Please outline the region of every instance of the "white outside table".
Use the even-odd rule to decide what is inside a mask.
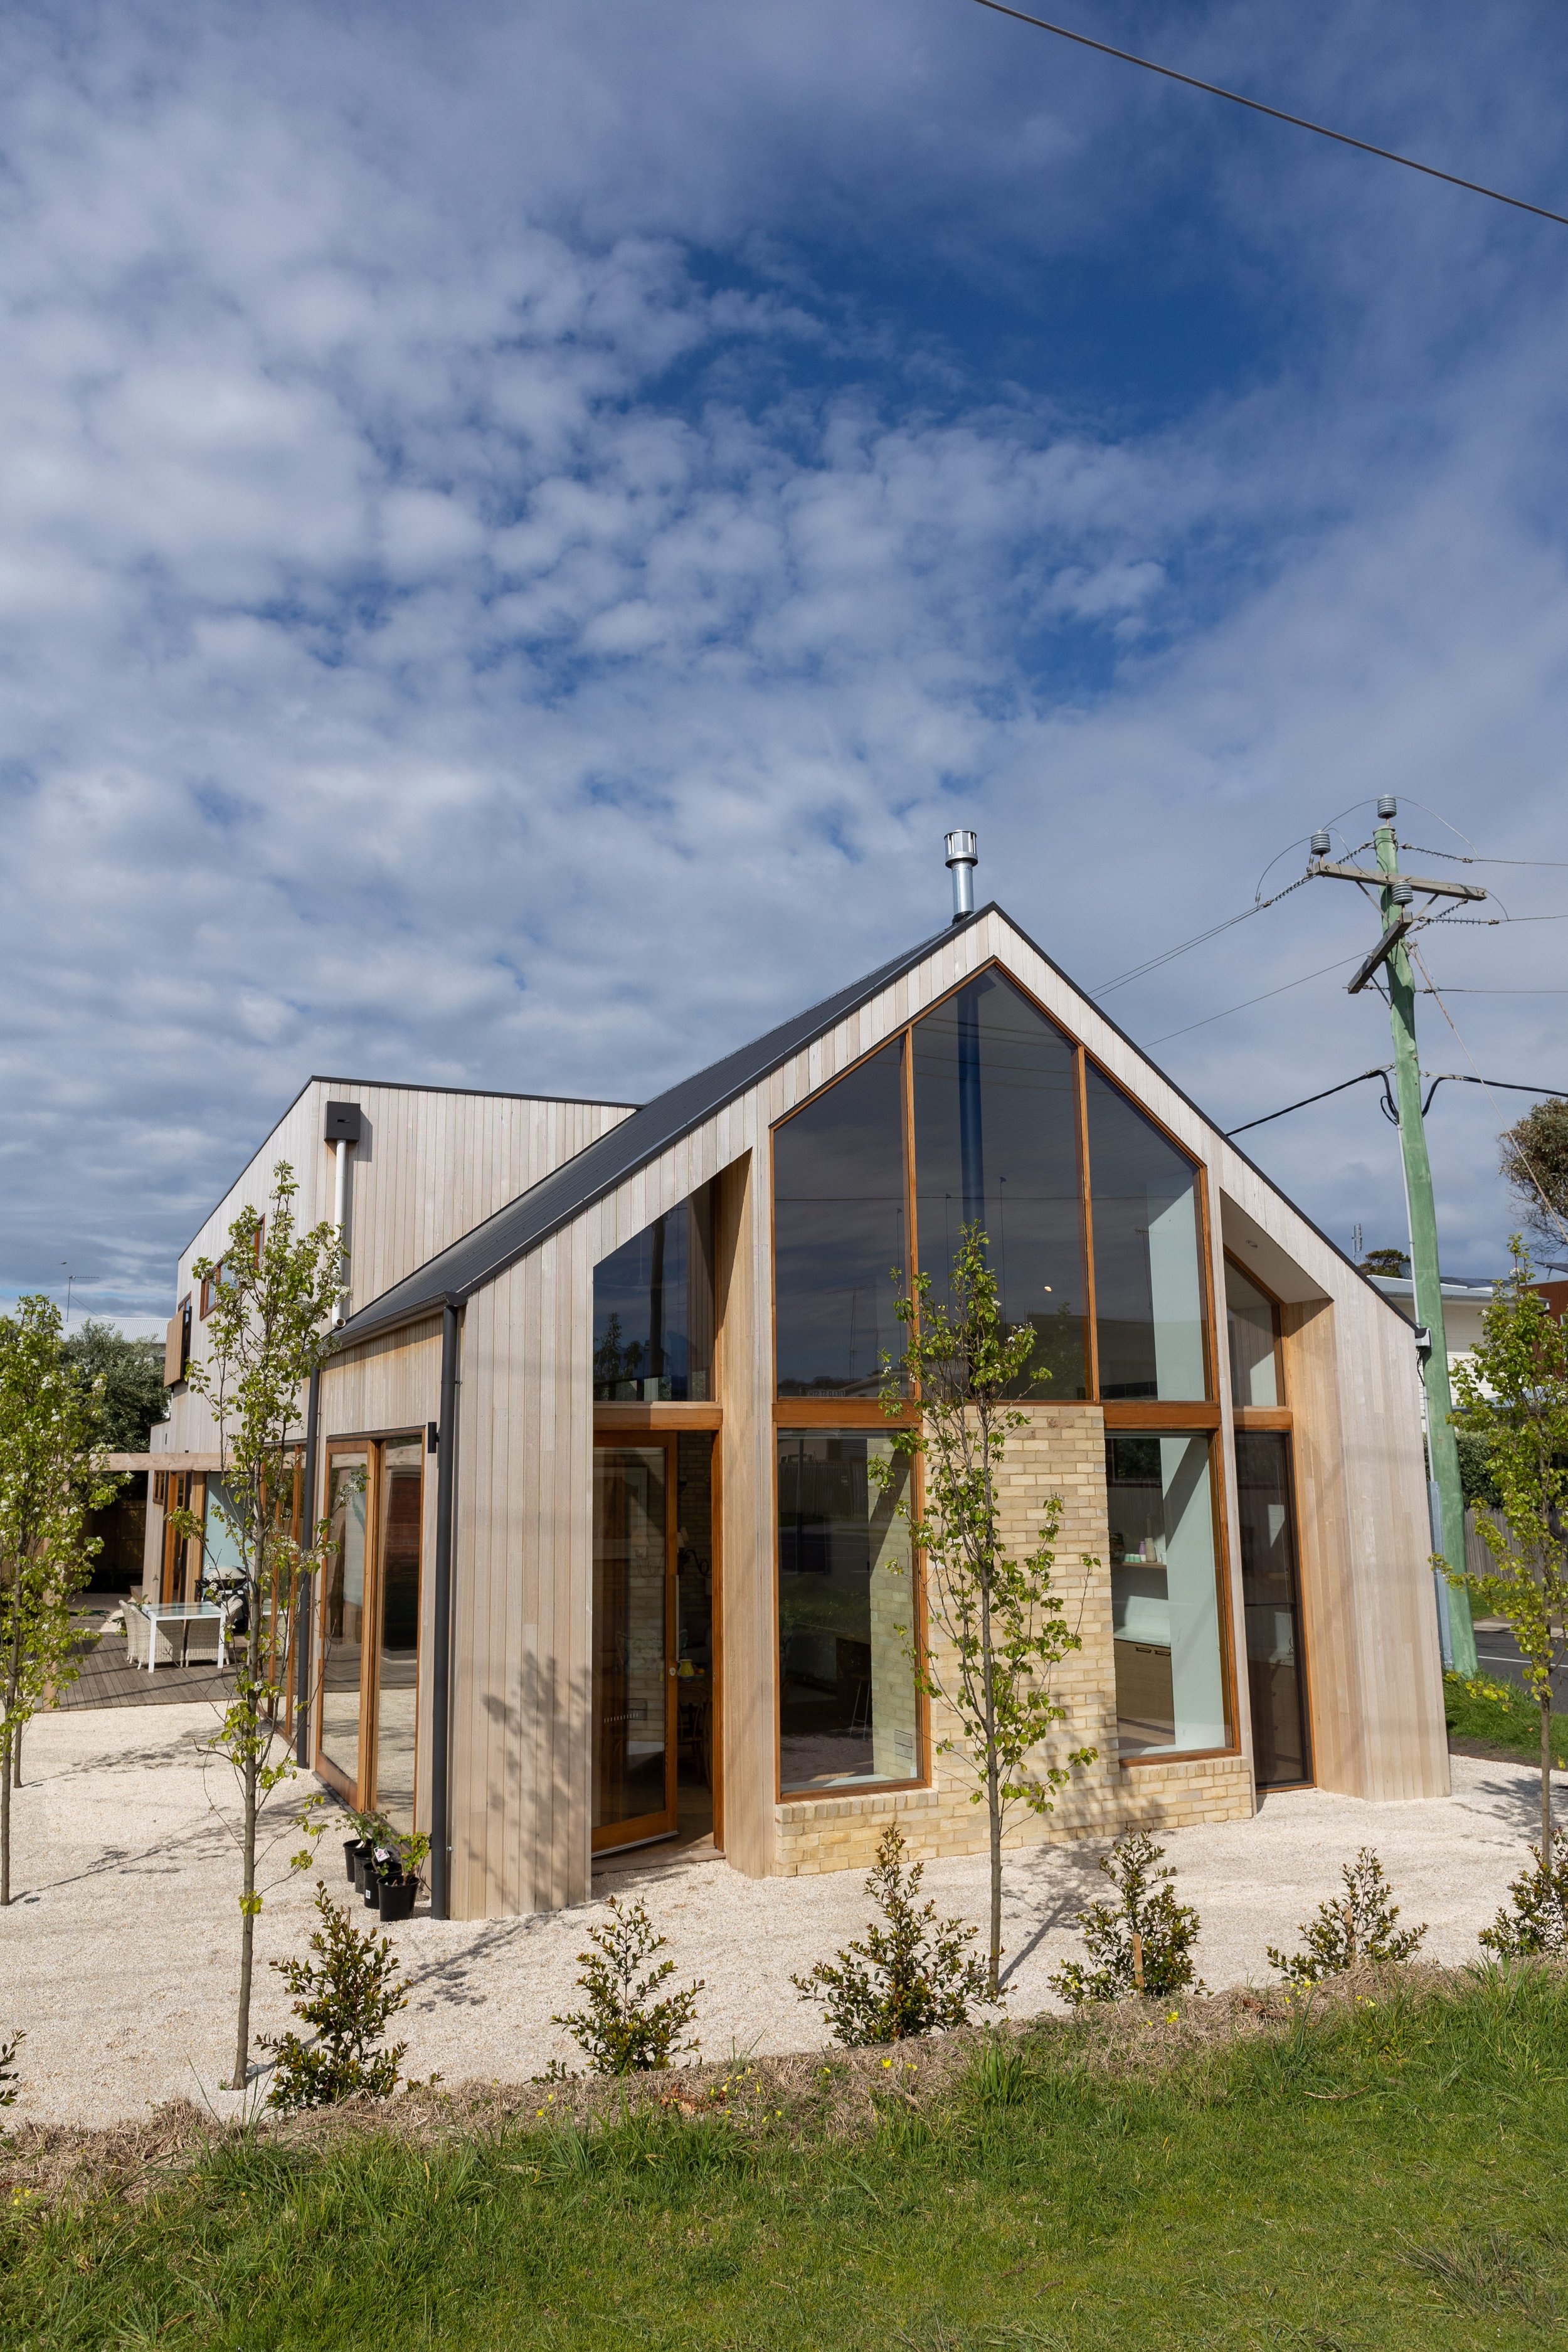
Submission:
[[[142,1602],[140,1609],[149,1623],[147,1668],[150,1674],[155,1670],[160,1629],[166,1629],[173,1663],[174,1639],[177,1628],[180,1641],[179,1663],[184,1665],[187,1661],[190,1629],[195,1622],[216,1622],[217,1631],[217,1664],[221,1671],[226,1664],[226,1643],[227,1611],[215,1602]]]

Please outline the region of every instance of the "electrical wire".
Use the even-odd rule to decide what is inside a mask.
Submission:
[[[1258,901],[1251,907],[1182,943],[1150,959],[1112,980],[1087,992],[1093,998],[1098,998],[1148,973],[1187,951],[1271,907],[1300,887],[1308,876],[1268,898]]]
[[[1417,845],[1405,843],[1400,845],[1418,856],[1430,856],[1468,865],[1480,863],[1524,867],[1539,867],[1553,870],[1568,870],[1568,861],[1492,857],[1477,853],[1467,856],[1445,852]]]
[[[1331,1097],[1374,1077],[1384,1077],[1394,1066],[1386,1065],[1361,1073],[1357,1076],[1287,1106],[1277,1111],[1243,1123],[1232,1129],[1225,1131],[1227,1139]]]
[[[1477,1081],[1490,1091],[1495,1087],[1479,1071],[1469,1049],[1435,985],[1415,945],[1412,941],[1407,948],[1410,957],[1421,972],[1426,985],[1471,1067]],[[1520,1150],[1518,1158],[1535,1188],[1547,1217],[1568,1242],[1568,1227],[1548,1195],[1538,1173],[1523,1151]]]
[[[1341,958],[1296,980],[1267,992],[1150,1041],[1149,1049],[1200,1027],[1300,986],[1328,972],[1342,969],[1347,964],[1359,962],[1363,958],[1359,954]]]
[[[1092,50],[1283,122],[1533,215],[1568,227],[1568,216],[1322,125],[1004,4],[1004,0],[975,0],[975,5]]]

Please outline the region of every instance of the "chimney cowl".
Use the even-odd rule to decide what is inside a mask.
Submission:
[[[957,924],[973,913],[973,873],[977,859],[977,835],[973,830],[959,829],[948,833],[945,837],[945,862],[952,876],[953,908],[952,921]]]

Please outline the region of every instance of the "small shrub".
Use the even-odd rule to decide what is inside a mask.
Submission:
[[[1099,1864],[1118,1892],[1119,1901],[1095,1903],[1077,1916],[1093,1968],[1069,1961],[1048,1979],[1054,1990],[1076,2008],[1089,2000],[1116,2000],[1134,1994],[1163,1998],[1184,1990],[1205,1991],[1191,1955],[1202,1927],[1196,1908],[1178,1904],[1172,1891],[1173,1870],[1158,1868],[1165,1851],[1140,1829],[1121,1838]]]
[[[675,1972],[673,1959],[661,1962],[637,1982],[637,1970],[668,1942],[654,1927],[641,1901],[624,1912],[617,1897],[609,1898],[611,1919],[602,1927],[588,1930],[592,1950],[577,1955],[583,1969],[577,1983],[588,1997],[584,2009],[551,2020],[569,2031],[597,2073],[617,2074],[668,2069],[673,2056],[697,2050],[697,2041],[682,2044],[679,2039],[690,2024],[703,1980],[656,2001],[652,1994]]]
[[[24,2036],[17,2032],[9,2042],[0,2043],[0,2108],[13,2105],[18,2096],[20,2083],[19,2071],[14,2063]]]
[[[260,2044],[277,2053],[268,2105],[286,2112],[325,2105],[361,2093],[384,2099],[395,2090],[406,2043],[376,2049],[393,2016],[407,2003],[407,1990],[392,1982],[400,1966],[386,1938],[362,1932],[331,1901],[324,1887],[317,1890],[316,1906],[321,1923],[310,1943],[320,1962],[293,1958],[272,1962],[292,1993],[295,2016],[315,2030],[315,2041],[306,2042],[294,2030]]]
[[[1314,1919],[1300,1924],[1305,1948],[1289,1958],[1277,1948],[1268,1947],[1268,1963],[1294,1984],[1306,1986],[1349,1969],[1361,1961],[1402,1962],[1415,1956],[1427,1931],[1426,1927],[1395,1931],[1400,1907],[1389,1902],[1390,1889],[1377,1854],[1364,1846],[1342,1870],[1344,1898],[1322,1902]]]
[[[868,1924],[865,1942],[852,1942],[832,1963],[819,1962],[807,1977],[792,1978],[803,1998],[818,2001],[837,2042],[851,2046],[884,2043],[965,2024],[971,2005],[989,1999],[984,1962],[965,1949],[979,1931],[953,1918],[938,1923],[932,1901],[916,1908],[924,1865],[903,1863],[905,1841],[895,1822],[884,1833],[866,1887],[882,1912],[886,1925]]]
[[[1535,1864],[1510,1885],[1511,1908],[1501,1909],[1490,1927],[1481,1930],[1479,1942],[1500,1958],[1568,1955],[1568,1839],[1561,1829],[1552,1830],[1550,1862],[1543,1862],[1541,1846],[1530,1847]]]

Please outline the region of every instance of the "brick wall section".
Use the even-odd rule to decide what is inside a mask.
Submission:
[[[1095,1405],[1034,1407],[1027,1429],[1011,1436],[999,1481],[1005,1538],[1016,1557],[1034,1549],[1047,1499],[1057,1496],[1064,1507],[1055,1548],[1057,1586],[1083,1646],[1067,1656],[1053,1681],[1068,1715],[1044,1753],[1058,1761],[1073,1748],[1089,1745],[1100,1751],[1095,1764],[1078,1770],[1043,1817],[1018,1807],[1010,1814],[1005,1840],[1008,1849],[1068,1838],[1110,1839],[1136,1825],[1154,1830],[1248,1817],[1255,1809],[1250,1770],[1240,1755],[1124,1767],[1117,1761],[1115,1688],[1102,1415]],[[936,1743],[952,1729],[952,1719],[932,1707],[932,1788],[859,1795],[847,1790],[778,1806],[774,1871],[784,1876],[868,1867],[889,1817],[897,1817],[915,1860],[984,1852],[987,1841],[985,1807],[970,1802],[976,1780],[962,1757],[934,1754]]]

